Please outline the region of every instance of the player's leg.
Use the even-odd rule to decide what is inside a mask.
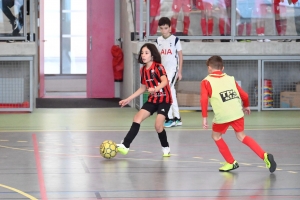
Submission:
[[[174,117],[173,108],[173,102],[170,108],[164,124],[164,127],[168,127],[166,128],[172,127],[176,125]],[[167,72],[170,87],[171,91],[172,97],[173,100],[173,98],[174,93],[176,98],[176,92],[174,86],[177,76],[177,72],[175,71],[173,72]],[[173,101],[174,103],[174,100]]]
[[[205,36],[207,36],[207,28],[206,15],[206,11],[204,5],[204,1],[202,0],[196,0],[196,6],[198,10],[201,10],[201,14],[200,25],[202,31],[202,35]],[[207,39],[204,39],[201,41],[206,42],[207,42]]]
[[[273,6],[273,10],[275,17],[275,24],[276,30],[278,35],[283,35],[283,28],[282,23],[283,21],[281,19],[280,7],[279,3],[280,5],[280,0],[274,0]],[[285,41],[283,40],[277,40],[280,42]]]
[[[237,162],[233,157],[225,141],[223,140],[222,135],[223,134],[225,133],[229,126],[229,124],[228,123],[222,124],[217,124],[213,123],[212,129],[213,129],[212,133],[212,137],[216,144],[219,150],[219,151],[225,160],[226,161],[220,169],[219,167],[219,171],[226,172],[233,170],[239,167],[238,163]]]
[[[248,20],[244,19],[246,18],[240,17],[238,21],[240,21],[236,24],[238,24],[237,30],[238,36],[242,36],[244,32],[244,28],[246,25],[246,21]],[[244,42],[247,40],[243,39],[239,39],[236,41],[240,42]]]
[[[23,14],[23,9],[24,9],[23,5],[19,8],[18,13],[18,18],[15,19],[13,27],[14,27],[12,34],[15,36],[18,36],[20,31],[21,31],[22,28],[24,23]]]
[[[253,15],[255,19],[256,30],[256,34],[259,36],[263,36],[264,32],[264,30],[263,32],[264,27],[263,10],[261,10],[265,7],[262,6],[262,2],[260,0],[256,0],[255,3],[255,7],[253,13]],[[263,42],[263,39],[259,39],[256,41],[260,42]]]
[[[171,104],[163,103],[162,103],[158,105],[157,114],[157,116],[155,122],[155,128],[157,133],[161,144],[163,153],[163,157],[170,157],[170,149],[168,141],[166,132],[164,128],[164,122],[167,115],[168,111],[170,108]]]
[[[173,14],[172,18],[171,19],[171,33],[174,34],[176,33],[177,21],[179,13],[181,9],[181,0],[173,0],[172,6]]]
[[[267,6],[260,1],[258,1],[256,5],[256,9],[254,11],[254,15],[256,19],[256,32],[258,36],[264,36],[265,34],[265,20],[267,13]],[[272,40],[266,39],[259,39],[258,42],[269,42]]]
[[[246,35],[249,36],[251,35],[252,27],[252,25],[251,18],[247,18],[246,21]]]
[[[262,19],[258,17],[256,19],[255,25],[256,23],[256,34],[259,36],[264,36],[264,19]],[[264,41],[263,39],[259,39],[256,41],[260,42],[264,42]]]
[[[130,145],[138,133],[139,131],[141,122],[143,121],[151,115],[152,115],[155,110],[156,109],[154,104],[148,102],[147,101],[134,117],[133,122],[130,129],[125,137],[122,141],[121,144],[117,144],[118,148],[118,152],[122,153],[121,154],[125,155],[128,153],[130,146]]]
[[[300,3],[299,0],[296,4],[295,2],[294,9],[294,15],[295,27],[297,35],[300,36]],[[296,39],[296,42],[300,42],[300,39]]]
[[[219,5],[218,5],[220,10],[219,23],[219,32],[221,36],[230,36],[231,34],[231,1],[229,0],[219,0]],[[221,39],[221,42],[230,42],[230,40],[228,39]]]
[[[175,126],[182,126],[182,122],[179,109],[176,93],[175,83],[177,82],[175,82],[177,79],[177,74],[176,72],[174,83],[171,84],[170,87],[171,92],[172,96],[172,105],[170,111],[171,109],[174,117]]]
[[[11,11],[10,7],[11,9],[14,5],[14,1],[8,0],[2,0],[2,10],[5,15],[9,20],[12,25],[12,28],[13,30],[18,27],[18,24],[15,23],[16,19],[16,18]]]
[[[165,117],[164,127],[169,128],[175,126],[175,122],[174,120],[173,113],[172,104],[170,107],[170,111],[169,109],[168,114],[166,118]]]
[[[237,34],[238,36],[242,36],[244,31],[245,21],[245,13],[247,13],[247,4],[244,3],[246,2],[241,1],[237,1],[237,16],[236,14],[237,20]],[[241,42],[247,41],[243,39],[239,39],[236,41]]]
[[[213,4],[213,2],[211,1],[206,1],[205,4],[205,8],[207,16],[207,34],[208,36],[212,36],[213,32],[214,22],[212,14]],[[214,40],[212,39],[208,39],[208,42],[213,42]]]
[[[272,154],[269,154],[263,150],[260,146],[254,139],[249,136],[246,135],[244,131],[244,118],[241,118],[231,122],[231,126],[232,126],[236,134],[237,139],[254,151],[266,164],[266,165],[270,172],[274,172],[276,169],[276,162],[275,162]]]
[[[160,13],[160,0],[150,0],[150,35],[155,35],[157,31],[158,26],[158,22]]]
[[[225,21],[226,27],[226,35],[229,36],[231,35],[231,0],[225,0],[225,3],[227,15],[227,20]]]
[[[287,12],[286,8],[287,9],[285,5],[280,5],[280,17],[281,29],[281,33],[282,35],[286,35],[287,27]],[[284,42],[290,42],[293,40],[289,39],[284,39],[283,43]]]
[[[182,8],[184,16],[183,23],[183,35],[187,36],[189,31],[190,22],[190,18],[191,6],[190,0],[186,0],[182,2]],[[185,41],[187,41],[186,39]]]
[[[275,171],[277,166],[277,165],[272,154],[270,154],[264,151],[260,146],[254,139],[249,136],[245,135],[244,131],[240,132],[236,132],[236,135],[239,140],[250,148],[266,163],[266,167],[268,168],[271,173]]]
[[[220,36],[225,36],[225,21],[227,17],[226,14],[226,9],[225,0],[219,0],[218,4],[219,10],[219,30]],[[224,42],[222,39],[221,42]]]

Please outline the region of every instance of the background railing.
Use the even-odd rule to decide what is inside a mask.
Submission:
[[[300,41],[300,3],[293,4],[289,4],[287,0],[278,4],[274,4],[272,0],[231,0],[231,7],[224,6],[224,0],[206,2],[212,2],[212,7],[211,12],[206,12],[200,9],[199,6],[195,5],[198,1],[191,0],[189,6],[191,10],[187,11],[182,9],[176,13],[173,9],[173,0],[163,0],[159,6],[159,14],[155,16],[150,16],[151,4],[155,1],[147,0],[131,0],[135,13],[134,23],[135,30],[138,34],[134,40],[142,40],[155,39],[159,35],[157,26],[154,26],[154,32],[152,27],[156,20],[163,16],[171,18],[177,18],[176,29],[173,33],[183,40],[205,40],[209,39],[214,40],[231,40],[229,41],[259,40],[264,41],[264,39],[277,40],[287,42],[296,39]],[[206,28],[209,29],[209,23],[213,23],[212,33],[206,33],[203,29],[204,23],[202,19],[206,20]],[[184,34],[185,15],[189,20],[188,33]],[[222,29],[225,29],[223,33]]]

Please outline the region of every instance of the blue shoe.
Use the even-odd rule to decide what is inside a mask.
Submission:
[[[167,120],[164,124],[164,127],[172,127],[176,125],[174,120],[172,119]]]

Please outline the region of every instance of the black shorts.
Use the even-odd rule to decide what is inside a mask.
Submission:
[[[153,113],[157,111],[157,114],[161,114],[165,116],[167,119],[168,114],[171,104],[167,103],[159,103],[153,104],[155,103],[146,102],[142,107],[141,109],[147,110],[152,116],[153,114]]]

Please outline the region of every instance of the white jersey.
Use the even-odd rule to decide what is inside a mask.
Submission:
[[[161,55],[162,63],[166,71],[168,76],[173,73],[178,71],[178,51],[181,51],[182,49],[181,45],[180,40],[179,38],[173,35],[171,35],[167,38],[166,39],[161,36],[158,37],[156,41],[156,45]]]

